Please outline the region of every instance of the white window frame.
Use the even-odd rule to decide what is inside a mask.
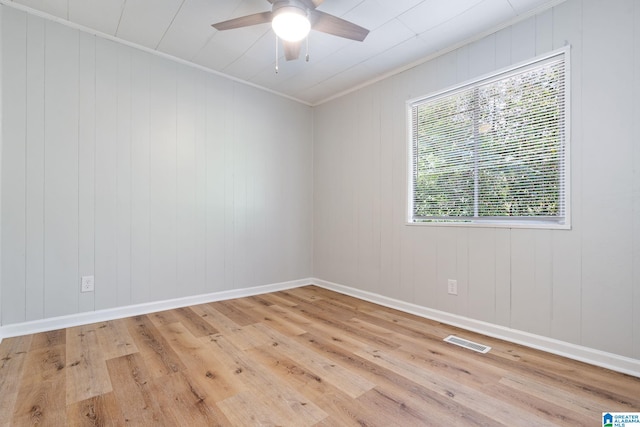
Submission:
[[[407,157],[408,161],[407,176],[407,213],[406,224],[421,226],[455,226],[478,227],[515,228],[566,229],[571,229],[570,144],[571,139],[570,134],[570,46],[568,45],[562,48],[513,65],[428,95],[408,100],[406,104],[407,124]],[[564,191],[564,213],[562,221],[540,220],[533,216],[525,219],[517,219],[510,217],[480,217],[476,219],[458,219],[454,216],[442,220],[418,221],[413,218],[413,204],[414,200],[413,187],[414,163],[412,110],[415,104],[447,95],[468,87],[478,85],[507,77],[510,74],[516,74],[530,66],[561,56],[564,60],[565,73],[564,138],[564,178],[563,183]]]

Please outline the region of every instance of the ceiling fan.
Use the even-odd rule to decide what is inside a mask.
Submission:
[[[369,30],[330,14],[325,13],[316,9],[325,0],[266,0],[272,4],[272,11],[253,14],[212,24],[213,27],[220,31],[262,24],[271,22],[276,35],[282,39],[286,60],[293,60],[299,57],[302,40],[306,37],[310,29],[357,41],[363,41],[368,34]]]

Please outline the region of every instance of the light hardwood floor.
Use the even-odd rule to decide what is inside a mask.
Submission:
[[[247,426],[255,425],[308,426],[410,426],[415,425],[600,426],[602,411],[640,411],[640,379],[461,330],[312,286],[287,291],[208,304],[3,340],[0,346],[0,426],[42,425]],[[450,333],[492,346],[489,354],[480,354],[441,341]]]

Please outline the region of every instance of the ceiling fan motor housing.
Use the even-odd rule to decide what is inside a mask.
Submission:
[[[297,42],[305,38],[311,29],[311,24],[308,15],[308,10],[299,2],[291,0],[275,1],[272,10],[272,28],[277,35],[284,40],[291,42]]]
[[[308,16],[308,9],[302,2],[295,0],[274,0],[272,7],[272,13],[274,17],[281,13],[290,12],[295,13],[299,13],[301,12],[304,16]]]

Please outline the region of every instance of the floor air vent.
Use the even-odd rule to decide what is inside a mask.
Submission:
[[[474,351],[482,353],[486,353],[490,351],[491,347],[473,342],[453,335],[450,335],[444,339],[444,341],[466,348]]]

